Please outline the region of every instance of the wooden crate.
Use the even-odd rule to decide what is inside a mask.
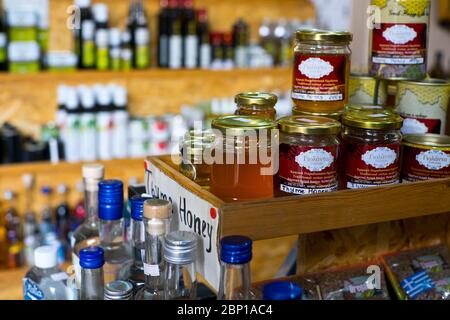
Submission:
[[[217,251],[218,240],[223,236],[240,234],[248,236],[255,240],[264,240],[293,235],[300,235],[298,262],[299,273],[321,270],[331,267],[370,260],[382,253],[430,244],[446,242],[448,238],[448,212],[450,212],[450,179],[381,187],[365,190],[350,190],[318,195],[277,198],[265,201],[256,201],[236,203],[226,203],[179,173],[176,166],[170,157],[155,157],[147,160],[146,189],[155,196],[164,197],[173,202],[178,225],[184,230],[199,231],[195,224],[195,219],[200,218],[199,222],[215,226],[212,242]],[[212,276],[213,270],[205,262],[212,263],[211,253],[207,253],[205,259],[201,258],[199,269],[208,281],[218,280]],[[189,209],[194,222],[185,224],[190,221],[184,215]],[[214,288],[216,283],[210,283]]]

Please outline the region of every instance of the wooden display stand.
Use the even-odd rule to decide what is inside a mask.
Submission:
[[[266,201],[257,201],[237,203],[226,203],[179,173],[176,166],[170,157],[157,157],[148,159],[147,171],[158,171],[157,175],[148,172],[147,183],[148,190],[161,189],[161,177],[177,183],[180,188],[174,193],[190,194],[206,202],[218,211],[219,223],[216,240],[228,235],[246,235],[255,240],[262,240],[294,235],[299,235],[298,273],[317,271],[333,267],[369,261],[381,254],[394,251],[448,242],[450,202],[450,179],[381,187],[364,190],[351,190],[319,195],[278,198]],[[172,192],[171,197],[177,202],[177,198]],[[199,211],[193,213],[200,217]],[[265,255],[268,251],[258,253]]]

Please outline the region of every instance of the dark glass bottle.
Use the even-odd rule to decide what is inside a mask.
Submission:
[[[105,4],[99,3],[93,7],[96,31],[95,29],[96,64],[96,68],[99,70],[108,70],[110,65],[109,44],[109,25],[108,21],[109,17],[108,8]]]
[[[203,69],[208,69],[211,64],[211,48],[209,26],[208,17],[206,9],[201,9],[197,11],[197,18],[198,22],[197,27],[197,33],[199,42],[198,53],[198,66]]]
[[[90,0],[78,0],[74,3],[80,8],[80,23],[79,28],[74,30],[75,52],[78,58],[78,68],[83,69],[91,69],[95,67],[95,24],[90,6]]]
[[[233,39],[234,57],[234,61],[235,65],[239,68],[243,68],[248,66],[248,49],[250,42],[250,31],[249,26],[244,19],[240,18],[236,22],[233,26]]]
[[[70,249],[68,236],[70,231],[70,211],[69,206],[67,200],[67,193],[68,189],[66,185],[62,184],[57,187],[57,192],[60,199],[58,204],[55,210],[56,218],[56,225],[57,233],[63,247],[66,259],[69,259],[69,255]]]
[[[183,42],[183,66],[188,69],[193,69],[197,67],[198,57],[198,47],[199,39],[197,33],[197,23],[196,16],[192,0],[183,0],[183,22],[182,26]]]
[[[223,42],[223,34],[219,32],[212,32],[210,36],[211,46],[211,52],[212,50],[211,57],[212,57],[211,66],[214,69],[218,69],[222,68],[223,64],[224,51]]]
[[[6,71],[8,67],[7,60],[7,37],[6,26],[3,22],[3,18],[0,13],[0,71]]]
[[[169,0],[169,21],[168,28],[169,42],[169,46],[168,55],[169,53],[168,65],[170,69],[180,69],[182,66],[182,61],[183,57],[182,55],[183,51],[182,34],[182,26],[181,11],[178,0]]]
[[[170,17],[169,0],[160,0],[160,9],[158,17],[158,66],[161,68],[168,68],[169,46],[168,37],[169,39],[169,29]]]
[[[129,11],[129,15],[127,25],[128,30],[131,36],[131,43],[133,54],[133,68],[140,69],[145,69],[150,67],[150,40],[149,23],[145,8],[142,0],[133,0],[130,6]]]

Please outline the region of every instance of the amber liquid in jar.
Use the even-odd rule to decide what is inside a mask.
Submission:
[[[236,115],[251,116],[256,116],[265,119],[276,120],[276,112],[275,108],[261,108],[253,106],[242,106],[236,111]]]
[[[235,101],[237,105],[236,115],[249,116],[253,116],[264,119],[272,120],[272,121],[276,120],[276,111],[275,106],[278,100],[277,96],[271,93],[257,92],[247,92],[239,94],[235,97]]]

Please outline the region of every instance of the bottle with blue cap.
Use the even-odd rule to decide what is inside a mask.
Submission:
[[[132,250],[133,260],[120,271],[119,278],[126,279],[133,284],[134,292],[136,292],[141,288],[142,288],[145,282],[144,268],[145,242],[145,229],[143,219],[144,205],[145,201],[149,199],[149,197],[134,196],[131,200],[131,234],[130,239]]]
[[[250,264],[252,257],[252,241],[250,238],[242,236],[231,236],[221,239],[221,250],[220,254],[221,260],[220,285],[217,300],[254,300],[255,296],[251,289],[251,275]]]
[[[104,180],[99,183],[99,198],[98,196],[100,225],[99,232],[101,246],[105,252],[105,265],[104,270],[106,282],[111,282],[117,280],[128,280],[119,278],[119,271],[131,261],[131,249],[128,244],[124,240],[124,235],[123,210],[124,206],[123,193],[123,185],[122,181],[116,180]]]
[[[143,204],[144,208],[144,215],[143,219],[145,228],[145,243],[144,262],[145,286],[136,293],[135,300],[159,300],[164,299],[164,271],[163,248],[165,237],[169,232],[170,226],[170,221],[172,214],[172,206],[170,202],[166,200],[154,199],[149,199]]]
[[[296,300],[301,300],[302,298],[303,290],[300,286],[293,282],[283,281],[275,282],[267,284],[263,288],[263,300],[285,301]]]
[[[104,250],[100,247],[89,247],[81,250],[80,253],[80,265],[82,269],[81,278],[81,300],[104,300],[104,274],[103,267],[105,263]]]

